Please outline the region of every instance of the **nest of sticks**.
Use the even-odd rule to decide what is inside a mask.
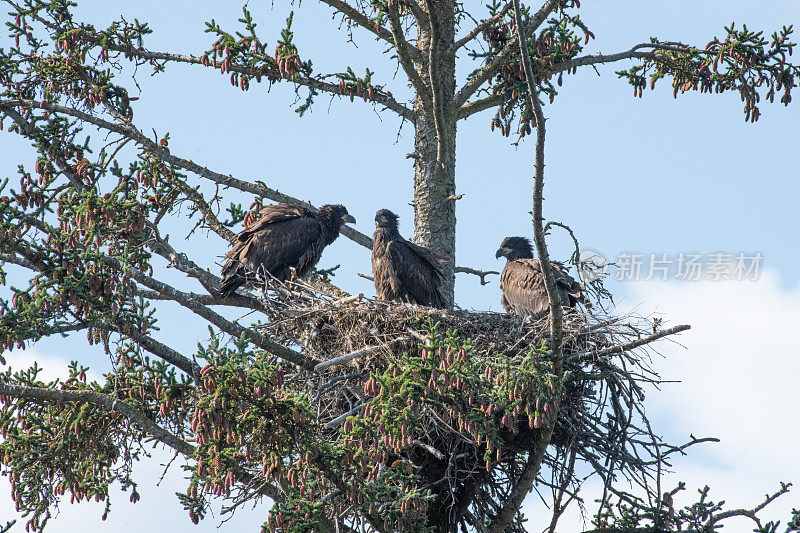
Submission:
[[[313,401],[322,438],[336,439],[349,416],[362,414],[371,396],[364,391],[370,377],[392,368],[404,353],[428,346],[431,324],[436,323],[438,332],[453,331],[473,345],[470,357],[515,360],[542,346],[549,334],[547,319],[532,321],[500,313],[467,311],[448,311],[369,299],[360,295],[347,295],[322,280],[288,283],[288,290],[280,286],[275,297],[264,299],[268,322],[255,326],[271,339],[295,348],[319,362],[313,372],[298,370],[287,378],[296,382]],[[657,463],[659,438],[652,433],[642,406],[644,383],[659,383],[659,377],[651,369],[649,351],[641,348],[656,338],[670,334],[669,330],[658,331],[660,322],[637,317],[600,317],[569,309],[564,320],[564,370],[570,374],[563,395],[549,421],[556,424],[545,460],[551,479],[544,484],[565,489],[582,483],[574,469],[576,456],[608,484],[621,472],[626,479],[647,489],[653,478],[652,465]],[[417,435],[399,456],[412,461],[431,487],[446,477],[475,471],[476,443],[461,428],[448,426],[433,412],[423,435]],[[499,461],[476,498],[474,512],[493,513],[506,495],[507,480],[519,475],[520,461]],[[541,432],[530,422],[502,435],[507,448],[496,453],[499,459],[528,451]]]

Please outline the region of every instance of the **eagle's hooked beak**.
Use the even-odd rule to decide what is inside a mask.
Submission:
[[[508,254],[511,250],[507,248],[502,247],[497,250],[497,251],[495,255],[496,259],[498,259],[502,256],[504,256]]]
[[[356,220],[352,215],[348,214],[347,213],[343,219],[343,221],[346,223],[350,223],[355,224],[356,222]]]

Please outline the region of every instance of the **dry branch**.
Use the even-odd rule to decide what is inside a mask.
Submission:
[[[425,84],[416,69],[411,50],[416,50],[418,54],[420,50],[411,45],[405,38],[399,13],[398,13],[396,4],[391,4],[387,7],[389,18],[391,31],[394,45],[398,55],[398,60],[406,75],[413,86],[422,102],[425,109],[431,109],[431,96],[429,88]]]
[[[593,353],[583,354],[572,354],[567,358],[572,361],[596,361],[603,357],[621,354],[639,347],[644,346],[664,337],[672,335],[691,329],[691,325],[679,325],[674,327],[659,331],[653,334],[630,342],[624,345],[609,347]]]
[[[137,129],[130,125],[117,124],[74,108],[51,103],[17,99],[0,100],[0,110],[7,111],[19,107],[30,109],[43,109],[76,118],[100,128],[128,137],[138,144],[159,157],[162,161],[188,171],[222,186],[229,187],[278,202],[283,202],[308,208],[315,209],[312,205],[268,187],[260,180],[247,181],[224,175],[209,169],[191,161],[173,155],[169,151],[148,138]],[[371,249],[372,239],[347,225],[341,228],[341,234],[359,244]]]
[[[406,339],[402,337],[394,339],[388,343],[382,345],[366,347],[362,349],[331,359],[326,360],[316,365],[314,369],[317,373],[327,368],[345,363],[355,358],[365,356],[388,348],[392,343],[405,341]]]
[[[434,118],[437,140],[437,162],[440,170],[445,164],[444,158],[445,148],[448,144],[444,124],[444,106],[441,81],[439,73],[438,46],[441,40],[441,33],[438,16],[433,0],[425,0],[428,12],[430,27],[428,70],[431,92],[431,110]]]
[[[550,315],[550,325],[552,340],[552,348],[555,353],[559,353],[563,333],[562,328],[563,312],[561,308],[560,294],[556,286],[555,279],[546,244],[542,213],[544,178],[544,157],[546,132],[545,121],[533,72],[525,35],[520,30],[522,23],[519,0],[513,0],[517,27],[518,44],[521,54],[531,108],[533,109],[536,119],[535,173],[534,177],[532,218],[534,241],[549,301]]]
[[[702,54],[708,54],[702,50],[697,50],[689,46],[678,43],[640,43],[623,52],[612,54],[604,54],[586,55],[564,62],[555,64],[550,72],[555,73],[571,70],[579,67],[616,62],[628,59],[654,59],[657,51],[687,52],[693,50]]]
[[[465,273],[475,275],[480,278],[480,283],[483,287],[490,282],[485,279],[489,275],[499,275],[501,272],[491,270],[487,271],[483,271],[466,267],[455,267],[454,271],[457,273]]]

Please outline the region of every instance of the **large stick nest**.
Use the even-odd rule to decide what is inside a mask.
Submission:
[[[256,326],[271,339],[293,347],[320,362],[315,372],[300,370],[286,377],[311,397],[321,432],[320,437],[336,441],[349,416],[362,415],[371,398],[369,378],[392,370],[405,354],[430,347],[430,327],[435,322],[437,332],[454,331],[473,346],[469,356],[489,365],[520,361],[542,347],[549,333],[547,319],[532,321],[500,313],[465,311],[447,311],[345,295],[321,282],[290,284],[291,290],[280,288],[274,298],[264,299],[269,322]],[[567,487],[580,482],[574,474],[574,455],[587,463],[607,483],[620,471],[631,481],[648,488],[657,439],[650,430],[641,405],[643,398],[641,383],[659,381],[649,367],[647,353],[609,349],[644,339],[655,331],[655,324],[642,319],[597,317],[569,309],[564,319],[564,369],[569,375],[560,398],[554,402],[555,408],[541,423],[556,423],[551,444],[555,445],[544,459],[551,477],[545,484]],[[424,431],[407,440],[390,441],[392,453],[378,455],[378,462],[410,461],[428,487],[438,493],[478,489],[469,510],[460,510],[461,516],[495,516],[521,470],[521,461],[513,459],[520,453],[528,453],[543,432],[530,414],[515,412],[515,418],[528,421],[501,429],[502,449],[489,448],[497,457],[490,468],[485,461],[487,442],[476,439],[468,426],[461,427],[447,417],[448,406],[422,411]],[[573,455],[568,473],[566,457]]]

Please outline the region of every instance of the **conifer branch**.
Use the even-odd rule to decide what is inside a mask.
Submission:
[[[508,1],[503,8],[492,17],[480,23],[466,35],[454,43],[451,48],[446,52],[449,54],[455,54],[459,49],[467,44],[478,36],[486,29],[503,19],[503,18],[513,6],[512,1]]]
[[[505,46],[502,51],[498,54],[486,65],[477,72],[456,94],[451,104],[457,109],[461,108],[476,91],[493,76],[497,73],[502,66],[518,47],[514,40],[510,40]],[[547,18],[558,6],[562,0],[548,0],[532,18],[529,24],[525,29],[523,34],[526,39],[531,35],[544,23]]]
[[[0,383],[0,395],[26,400],[41,404],[78,402],[91,404],[108,413],[118,413],[155,439],[184,455],[190,457],[194,456],[195,447],[162,427],[153,421],[134,407],[117,398],[94,392],[86,391],[59,390]]]

